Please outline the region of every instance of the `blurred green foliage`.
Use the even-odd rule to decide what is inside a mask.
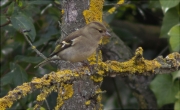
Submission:
[[[2,0],[0,5],[1,9],[0,21],[1,29],[1,57],[0,61],[1,69],[1,88],[0,97],[3,97],[9,91],[25,82],[31,81],[32,77],[40,77],[55,69],[48,65],[44,68],[34,69],[35,65],[42,60],[31,48],[25,39],[22,33],[25,30],[31,30],[28,34],[30,40],[36,48],[42,52],[46,57],[50,54],[54,48],[57,39],[59,39],[61,32],[57,21],[61,21],[61,17],[60,2],[57,0],[13,0],[15,1],[7,0]],[[156,36],[155,40],[150,41],[151,38],[140,38],[138,35],[143,33],[142,31],[135,35],[132,31],[127,29],[123,29],[116,27],[112,24],[111,26],[116,34],[133,50],[138,46],[142,46],[144,49],[144,54],[147,55],[146,57],[151,59],[160,54],[165,56],[171,52],[176,51],[180,52],[180,25],[179,21],[180,17],[180,0],[127,0],[127,5],[126,3],[122,5],[116,10],[114,14],[106,16],[105,19],[109,24],[116,21],[126,21],[132,23],[148,26],[155,26],[161,29]],[[178,105],[179,99],[177,91],[179,91],[179,71],[174,75],[159,75],[153,80],[151,84],[151,88],[155,95],[156,96],[159,107],[171,103],[176,103],[175,106],[176,110],[178,110]],[[127,87],[123,87],[126,85],[119,84],[120,89],[122,89],[121,94],[126,94],[121,98],[128,101],[123,102],[124,108],[137,108],[137,102],[132,95]],[[36,99],[36,93],[34,93],[15,103],[12,108],[20,109],[27,108],[29,104],[34,105],[33,101]],[[114,6],[117,1],[115,0],[105,0],[104,13],[113,6]],[[106,101],[111,98],[117,100],[117,98],[112,96],[105,96]],[[162,38],[170,43],[165,43],[159,42],[159,39]],[[111,104],[114,108],[118,107],[117,102],[116,101]],[[148,39],[150,46],[146,43],[142,44]],[[104,101],[103,102],[105,105],[112,102]],[[51,99],[50,107],[54,105]],[[156,47],[152,48],[154,44],[158,44]],[[56,96],[49,96],[49,99]]]

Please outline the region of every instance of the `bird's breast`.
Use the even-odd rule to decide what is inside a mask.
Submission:
[[[95,52],[98,46],[98,44],[90,42],[88,43],[90,44],[85,43],[87,44],[79,45],[74,45],[74,47],[69,47],[71,48],[66,49],[59,53],[59,56],[62,58],[60,59],[66,60],[72,62],[79,62],[85,60]]]

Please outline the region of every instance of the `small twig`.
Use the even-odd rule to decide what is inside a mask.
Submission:
[[[62,26],[60,22],[61,21],[58,21],[59,25],[59,27],[60,27],[62,32],[67,36],[69,35],[62,29],[64,28],[60,26]]]
[[[163,54],[168,48],[168,46],[167,46],[155,57],[157,57]]]
[[[103,6],[114,6],[118,6],[126,4],[130,4],[130,1],[125,1],[123,4],[111,3],[104,4]],[[118,8],[119,7],[117,7],[117,8]]]
[[[36,48],[31,42],[28,38],[28,35],[24,33],[32,31],[30,30],[23,30],[23,32],[22,32],[25,38],[28,42],[29,44],[36,53],[40,56],[45,59],[47,59],[46,55],[45,57],[41,52],[39,52]]]
[[[43,52],[48,46],[51,41],[56,41],[55,37],[54,39],[51,39],[46,43],[44,45],[40,50],[40,52]]]
[[[62,10],[62,8],[61,4],[59,4],[54,1],[53,4],[53,5],[59,9],[60,10]]]
[[[115,5],[114,3],[109,5],[107,4],[103,6],[113,6],[112,9],[114,7],[116,11],[120,6],[126,5],[124,4],[129,4],[130,2],[131,1],[126,1],[122,4],[118,4],[118,1]],[[102,18],[105,18],[109,16],[110,15],[111,15],[108,10],[107,12],[103,14],[105,16]],[[114,10],[113,13],[115,12]]]
[[[50,107],[46,99],[43,101],[46,103],[48,110],[50,110]],[[40,90],[41,94],[43,91],[44,90]],[[42,103],[43,105],[43,102]]]
[[[112,78],[112,80],[116,90],[118,101],[121,108],[122,110],[123,108],[123,106],[120,94],[118,93],[120,93],[118,89],[117,84],[115,78]]]
[[[9,20],[5,23],[1,25],[0,26],[1,27],[5,26],[11,23],[12,22],[8,19]]]
[[[43,46],[40,50],[41,54],[43,52],[51,41],[54,41],[54,39],[52,39],[48,41],[45,45],[46,46]],[[25,70],[28,70],[31,66],[31,64],[28,64],[28,66],[26,66]],[[38,54],[35,55],[38,56]]]
[[[26,71],[30,68],[31,64],[29,63],[26,67],[25,69]]]
[[[50,110],[50,107],[46,99],[45,98],[45,102],[47,106],[47,109]]]
[[[117,4],[115,3],[109,3],[107,4],[102,5],[104,6],[115,6]]]

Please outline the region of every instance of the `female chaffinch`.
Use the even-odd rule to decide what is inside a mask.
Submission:
[[[107,30],[105,26],[102,23],[98,22],[90,22],[90,23],[76,31],[70,34],[62,40],[63,41],[56,46],[54,51],[50,54],[49,58],[46,59],[40,63],[36,66],[35,67],[35,68],[45,64],[46,63],[52,60],[55,55],[57,55],[59,58],[60,59],[72,62],[72,63],[77,62],[79,62],[85,60],[95,52],[98,47],[99,43],[103,36],[109,36],[110,38],[110,35]]]

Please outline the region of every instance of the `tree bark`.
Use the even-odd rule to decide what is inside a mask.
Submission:
[[[74,92],[72,98],[69,99],[65,101],[64,102],[63,106],[60,108],[63,110],[86,110],[99,109],[101,108],[101,104],[100,101],[98,101],[99,94],[96,94],[95,92],[100,89],[100,83],[94,83],[90,78],[89,73],[84,73],[88,75],[86,75],[81,78],[74,81],[73,82],[73,88]],[[66,33],[69,34],[79,28],[83,27],[86,23],[83,15],[83,11],[89,8],[89,0],[63,0],[62,7],[62,9],[64,13],[62,19],[62,25],[61,29],[65,32],[62,32],[62,38],[63,38],[68,35],[64,34]],[[75,66],[77,66],[77,64],[72,64]],[[88,103],[89,102],[91,103]]]
[[[99,95],[95,95],[95,90],[96,92],[99,88],[100,90],[101,83],[95,83],[91,80],[89,76],[88,75],[80,79],[79,79],[73,82],[73,84],[74,92],[73,97],[64,102],[62,109],[75,109],[75,108],[79,110],[84,109],[92,109],[94,108],[99,109],[100,107],[100,103],[97,103],[97,96]],[[66,35],[65,33],[69,34],[70,33],[81,27],[83,27],[86,23],[84,19],[83,12],[85,10],[89,8],[89,0],[63,0],[62,9],[64,13],[62,19],[62,37],[63,39]],[[130,75],[127,77],[123,77],[124,81],[128,84],[137,100],[139,101],[139,107],[142,108],[157,108],[157,104],[155,100],[155,98],[153,94],[148,87],[150,81],[151,81],[152,77]],[[104,61],[107,60],[113,60],[124,61],[129,59],[132,55],[131,51],[129,49],[118,37],[118,36],[113,33],[111,33],[113,37],[110,43],[102,48],[103,57]],[[91,104],[87,106],[85,102],[89,100],[91,100]]]

